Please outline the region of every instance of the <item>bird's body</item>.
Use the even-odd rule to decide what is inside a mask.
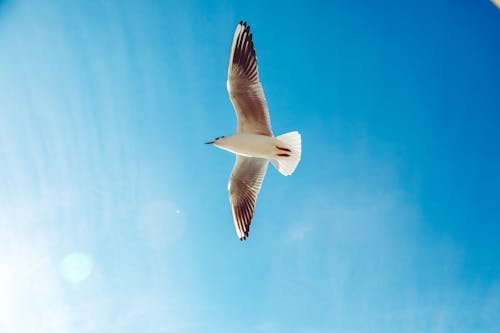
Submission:
[[[277,156],[275,155],[283,152],[276,147],[286,145],[274,137],[258,134],[240,133],[234,133],[236,134],[219,139],[214,145],[220,148],[234,153],[240,155],[248,157],[255,157],[269,159],[273,159]]]
[[[238,237],[243,240],[248,237],[251,222],[254,212],[256,200],[267,170],[268,162],[272,163],[280,173],[287,176],[293,173],[301,158],[301,135],[297,132],[290,132],[277,137],[273,137],[268,109],[262,86],[259,79],[256,55],[249,26],[244,22],[240,22],[236,28],[231,49],[228,73],[227,89],[238,119],[238,128],[235,134],[225,137],[219,137],[208,143],[236,154],[236,161],[229,181],[228,188],[234,223]]]

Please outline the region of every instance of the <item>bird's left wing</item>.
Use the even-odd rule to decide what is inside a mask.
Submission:
[[[272,133],[268,108],[262,86],[259,79],[257,59],[253,41],[249,26],[244,22],[240,22],[237,27],[234,34],[230,55],[230,59],[228,71],[227,89],[238,119],[238,132],[258,134],[272,136]]]
[[[268,160],[260,158],[248,157],[236,155],[236,161],[231,175],[229,180],[228,187],[234,225],[238,236],[240,240],[245,240],[248,236],[251,222],[254,212],[257,196],[260,191],[263,180],[267,171]]]

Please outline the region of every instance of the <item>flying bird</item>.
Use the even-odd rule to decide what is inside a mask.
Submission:
[[[282,174],[286,176],[291,175],[297,167],[301,157],[301,135],[296,131],[291,132],[275,137],[272,132],[267,104],[258,71],[257,59],[250,29],[246,22],[240,21],[235,30],[230,53],[227,84],[227,89],[236,114],[238,123],[236,133],[228,136],[220,136],[207,143],[236,154],[236,161],[228,183],[228,188],[233,220],[236,232],[240,240],[244,240],[248,237],[251,223],[254,213],[257,197],[264,179],[269,161]]]

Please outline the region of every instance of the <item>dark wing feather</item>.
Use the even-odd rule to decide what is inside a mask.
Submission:
[[[227,89],[238,119],[238,132],[243,133],[252,133],[272,136],[272,133],[268,109],[262,86],[259,79],[257,59],[250,29],[246,22],[240,22],[236,28],[232,43],[228,73]]]
[[[248,237],[251,221],[253,217],[257,196],[260,191],[266,172],[268,163],[266,159],[241,156],[237,154],[235,164],[228,184],[228,188],[234,224],[238,236],[240,240],[244,240]]]

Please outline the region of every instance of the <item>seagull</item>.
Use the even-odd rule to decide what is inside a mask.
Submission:
[[[256,204],[256,200],[264,179],[269,161],[282,174],[286,176],[291,175],[296,168],[301,158],[301,134],[296,131],[291,132],[275,137],[272,132],[269,113],[262,85],[259,78],[256,54],[249,25],[245,22],[240,21],[235,31],[230,52],[227,85],[227,89],[236,114],[238,123],[236,133],[228,136],[220,136],[207,143],[236,154],[236,160],[228,184],[229,196],[233,220],[238,238],[242,241],[247,239]]]

